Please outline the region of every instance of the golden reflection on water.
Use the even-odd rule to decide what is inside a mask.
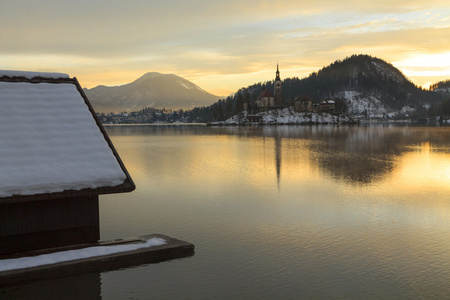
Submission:
[[[227,299],[247,295],[260,299],[327,299],[450,299],[450,128],[394,127],[281,126],[237,128],[130,126],[107,127],[113,142],[137,186],[133,193],[100,196],[101,230],[102,239],[113,239],[158,232],[193,242],[197,248],[194,257],[159,264],[99,274],[83,279],[71,278],[61,283],[64,289],[51,289],[61,298],[73,298],[71,287],[90,286],[93,293],[89,296],[110,299],[139,298],[184,298]],[[28,284],[0,294],[9,299],[41,294],[46,298],[53,282]]]
[[[206,128],[200,128],[207,133],[199,134],[186,130],[187,134],[175,132],[176,139],[173,138],[174,131],[166,128],[164,132],[158,133],[159,128],[148,128],[143,135],[122,136],[114,137],[123,128],[108,128],[116,143],[120,143],[121,155],[126,156],[127,166],[132,176],[151,177],[151,171],[159,172],[158,176],[159,180],[171,180],[174,174],[165,172],[169,170],[177,170],[191,181],[204,182],[204,184],[218,184],[221,176],[229,176],[243,180],[247,185],[264,186],[283,183],[328,180],[359,186],[387,180],[399,189],[416,190],[433,187],[446,189],[450,184],[450,157],[448,152],[442,151],[428,139],[439,137],[437,141],[442,143],[448,131],[443,130],[444,136],[431,134],[421,129],[411,130],[404,128],[389,129],[373,127],[362,128],[316,127],[274,127],[250,129],[225,129],[217,131]],[[127,148],[127,140],[131,140],[141,148]],[[411,145],[416,139],[419,143]]]
[[[439,152],[430,142],[423,142],[422,144],[411,148],[412,151],[404,154],[401,159],[398,166],[394,171],[392,175],[394,184],[396,184],[398,188],[417,191],[425,188],[430,190],[437,189],[442,189],[450,191],[450,155],[448,154]]]
[[[135,133],[121,134],[121,128],[109,130],[112,139],[137,185],[137,190],[129,196],[138,208],[129,211],[127,216],[123,216],[130,204],[102,201],[103,223],[111,227],[102,230],[116,235],[131,226],[130,233],[142,228],[162,231],[195,242],[197,251],[188,268],[174,272],[180,281],[189,280],[189,286],[206,286],[224,282],[234,290],[238,285],[233,279],[242,280],[244,286],[241,291],[256,294],[272,284],[285,287],[289,298],[294,298],[306,289],[315,286],[309,298],[367,298],[368,294],[383,298],[427,298],[431,295],[450,296],[448,285],[450,277],[450,198],[450,131],[446,128],[298,126],[281,126],[249,128],[155,128],[151,127]],[[195,268],[198,278],[182,273]],[[173,289],[173,282],[168,282],[167,289]],[[208,274],[213,280],[203,277],[198,274]]]

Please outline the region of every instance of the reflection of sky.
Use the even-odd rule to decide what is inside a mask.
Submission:
[[[382,128],[336,128],[332,127],[320,128],[295,128],[282,127],[264,129],[260,131],[225,131],[217,135],[191,135],[188,130],[186,136],[177,132],[177,138],[173,139],[168,130],[167,135],[148,135],[133,137],[139,146],[151,149],[142,155],[138,149],[127,149],[137,152],[129,156],[131,173],[149,176],[148,172],[155,173],[150,175],[157,181],[172,180],[174,170],[192,181],[200,181],[210,185],[218,184],[219,180],[210,174],[233,177],[238,182],[244,182],[249,185],[273,184],[273,178],[283,181],[324,180],[328,173],[334,180],[351,183],[367,184],[376,181],[390,180],[401,186],[425,187],[429,185],[447,187],[449,180],[448,154],[434,151],[431,144],[425,140],[420,146],[408,146],[408,143],[414,143],[427,137],[427,133],[422,130],[412,130],[407,131],[403,128],[394,128],[386,130]],[[125,150],[127,146],[125,141],[132,137],[123,137]],[[409,142],[408,137],[414,140]],[[440,141],[439,134],[436,138]]]
[[[280,299],[280,285],[288,298],[293,295],[305,295],[309,298],[367,298],[368,293],[385,298],[428,298],[432,295],[448,296],[450,220],[448,173],[450,151],[448,130],[415,128],[313,127],[274,127],[259,128],[203,128],[198,132],[186,130],[180,135],[178,130],[166,130],[164,135],[154,134],[123,136],[112,131],[111,138],[137,185],[136,192],[126,195],[101,196],[102,236],[114,238],[159,231],[193,242],[196,246],[196,254],[192,260],[184,260],[159,266],[143,267],[143,272],[133,275],[133,270],[117,274],[117,281],[132,284],[133,297],[148,293],[148,283],[142,278],[148,278],[164,294],[183,284],[190,287],[185,292],[204,292],[207,287],[228,296],[236,292]],[[324,164],[318,156],[325,151],[327,161],[334,152],[336,160],[347,163],[355,155],[386,159],[392,167],[368,181],[361,182],[341,175],[361,168],[333,169],[334,164]],[[157,275],[160,269],[168,270],[166,279]],[[106,280],[102,287],[115,286]],[[156,276],[138,276],[144,273]]]
[[[396,185],[397,189],[401,189],[412,194],[419,193],[422,197],[425,192],[427,197],[433,197],[433,192],[440,190],[446,191],[450,200],[450,155],[447,148],[446,153],[439,152],[433,150],[433,145],[428,142],[425,142],[420,145],[413,147],[411,152],[406,153],[401,158],[399,162],[398,167],[394,170],[392,175],[391,184]]]

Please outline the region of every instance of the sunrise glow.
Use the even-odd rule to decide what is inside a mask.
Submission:
[[[433,83],[450,78],[450,4],[446,1],[434,0],[425,2],[411,1],[380,1],[373,3],[323,1],[319,3],[283,1],[240,1],[214,2],[198,0],[187,3],[180,1],[162,2],[110,1],[106,7],[103,2],[78,1],[76,6],[63,2],[27,0],[3,2],[0,14],[3,26],[0,30],[0,68],[10,70],[44,71],[61,72],[77,77],[83,87],[91,88],[100,85],[122,85],[133,81],[149,71],[182,76],[209,92],[222,97],[254,83],[273,80],[275,64],[279,61],[282,79],[293,77],[303,78],[323,67],[354,54],[368,54],[392,63],[417,85],[426,87]]]

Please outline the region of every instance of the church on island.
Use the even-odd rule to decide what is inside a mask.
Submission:
[[[280,75],[278,63],[277,62],[277,66],[276,77],[274,83],[274,93],[270,92],[264,85],[262,91],[255,102],[255,106],[261,111],[279,108],[281,108],[283,104],[282,89],[282,82],[280,78]],[[248,106],[248,103],[244,103],[244,110],[246,110]]]
[[[251,111],[262,112],[272,110],[286,108],[285,104],[283,100],[282,85],[278,62],[277,67],[273,93],[263,85],[261,92],[254,102],[253,110],[249,102],[249,99],[244,100],[243,107],[243,111]],[[294,99],[293,108],[295,112],[300,113],[334,113],[335,109],[335,104],[334,100],[323,100],[316,104],[313,104],[313,100],[309,96],[302,94]],[[247,121],[254,122],[260,122],[261,116],[257,115],[247,115]]]

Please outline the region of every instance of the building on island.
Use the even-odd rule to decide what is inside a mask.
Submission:
[[[7,71],[0,71],[0,101],[2,115],[0,121],[0,256],[12,253],[94,242],[99,239],[99,195],[104,194],[128,192],[134,190],[135,186],[106,132],[97,118],[93,109],[76,78],[69,78],[68,74]]]
[[[283,100],[282,85],[278,63],[277,62],[276,76],[274,82],[274,88],[273,93],[263,84],[261,92],[255,101],[255,107],[256,112],[262,112],[270,110],[283,108],[285,104]],[[335,113],[335,101],[327,99],[321,100],[320,102],[314,103],[313,99],[306,94],[302,94],[294,99],[294,111],[298,113],[328,113],[332,114]],[[246,115],[245,120],[250,123],[257,123],[261,122],[260,119],[255,118],[254,114],[250,119],[250,115]],[[243,105],[243,111],[254,111],[249,109],[251,107],[249,102],[244,100]]]
[[[301,95],[294,99],[294,111],[297,112],[304,112],[309,113],[313,112],[313,103],[312,99],[308,96],[304,94]]]
[[[294,99],[294,110],[295,112],[304,113],[328,113],[333,114],[335,111],[335,101],[333,100],[323,100],[318,103],[314,104],[313,105],[313,100],[308,96],[304,94],[303,94]]]
[[[256,107],[260,110],[267,110],[282,107],[283,103],[282,88],[282,83],[280,78],[280,74],[278,64],[277,65],[276,77],[274,83],[274,93],[270,92],[264,85],[262,91],[255,102]],[[244,103],[244,109],[247,107]]]
[[[330,113],[334,113],[335,111],[335,101],[333,100],[329,100],[325,99],[321,101],[319,107],[319,112]]]
[[[262,110],[273,108],[275,107],[274,95],[264,86],[262,91],[255,102],[257,108],[261,109]]]

